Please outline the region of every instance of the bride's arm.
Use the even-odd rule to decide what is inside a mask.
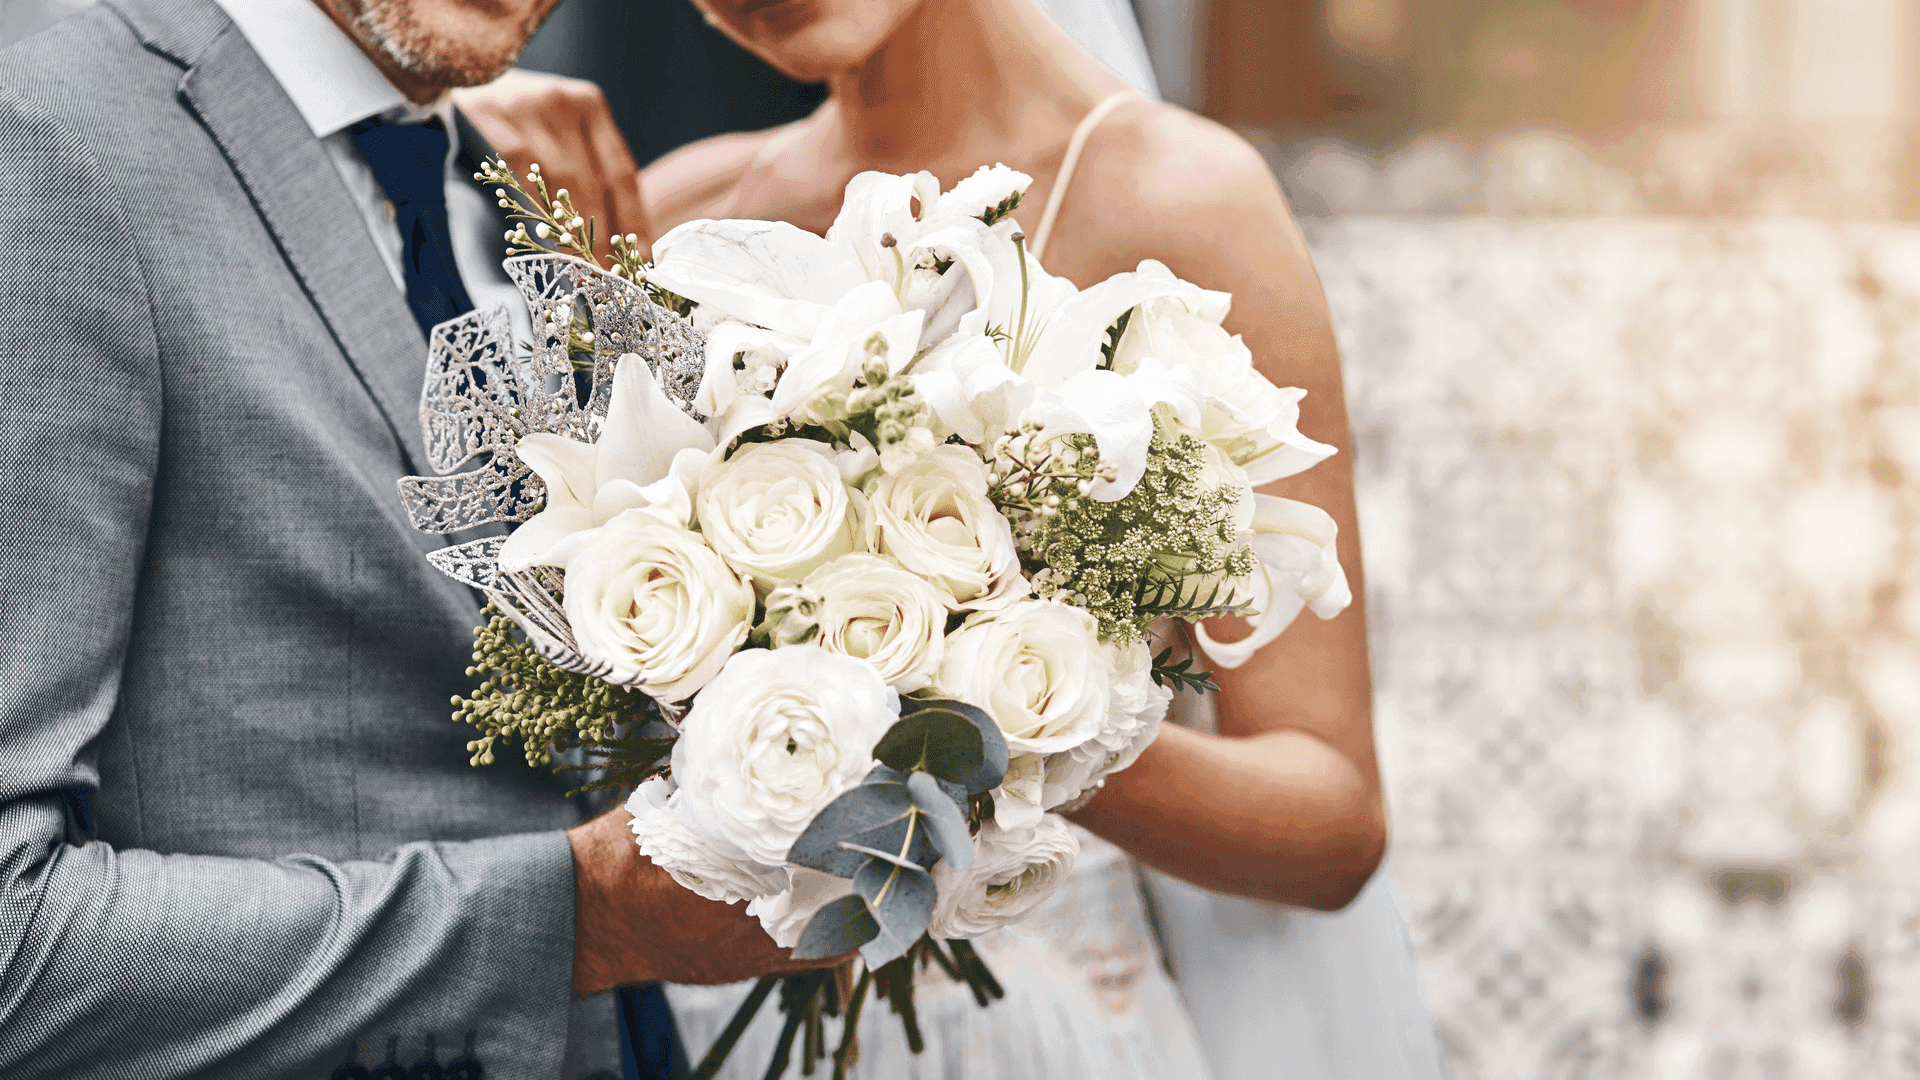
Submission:
[[[1157,257],[1188,281],[1234,294],[1229,330],[1242,334],[1263,373],[1277,385],[1307,388],[1299,427],[1306,435],[1337,446],[1341,453],[1305,472],[1261,489],[1325,508],[1339,525],[1339,556],[1356,600],[1331,621],[1303,612],[1295,624],[1236,671],[1197,661],[1215,672],[1220,735],[1206,735],[1169,725],[1134,766],[1115,775],[1076,819],[1159,869],[1213,890],[1325,909],[1344,907],[1372,875],[1384,851],[1387,829],[1375,757],[1362,580],[1355,515],[1351,449],[1338,357],[1325,301],[1305,245],[1272,176],[1253,148],[1226,130],[1168,107],[1153,107],[1115,130],[1105,153],[1088,157],[1053,249],[1066,258],[1056,270],[1085,283]],[[1115,222],[1150,223],[1124,237],[1111,234]],[[1241,636],[1229,627],[1209,627],[1216,637]]]

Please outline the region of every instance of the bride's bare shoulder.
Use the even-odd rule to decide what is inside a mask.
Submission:
[[[694,142],[662,156],[642,170],[642,191],[650,221],[658,233],[687,220],[723,215],[736,186],[768,144],[791,125],[758,131],[723,134]]]
[[[1072,246],[1099,253],[1100,269],[1108,273],[1131,268],[1140,258],[1157,258],[1200,283],[1229,290],[1245,282],[1231,280],[1256,267],[1272,286],[1274,275],[1302,284],[1314,281],[1313,271],[1277,181],[1258,150],[1228,127],[1172,105],[1155,102],[1115,112],[1098,131],[1099,152],[1086,154],[1061,223],[1079,226],[1086,240]],[[1127,222],[1126,230],[1114,230],[1113,222]]]

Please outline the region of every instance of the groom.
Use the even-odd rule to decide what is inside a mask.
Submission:
[[[687,894],[637,854],[620,811],[583,826],[551,775],[516,762],[471,769],[447,700],[463,690],[477,601],[420,557],[438,542],[409,529],[394,481],[423,467],[417,412],[428,326],[511,293],[497,266],[503,223],[466,177],[478,140],[444,101],[448,87],[484,82],[508,66],[554,0],[108,0],[0,56],[0,1076],[35,1077],[364,1077],[383,1064],[470,1056],[495,1080],[576,1080],[617,1063],[609,987],[659,980],[722,982],[792,965],[740,911]],[[661,1032],[660,1015],[624,994],[627,1027]]]

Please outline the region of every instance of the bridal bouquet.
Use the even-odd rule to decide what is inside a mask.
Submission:
[[[826,1056],[844,1074],[864,998],[885,995],[918,1046],[911,994],[914,964],[937,964],[985,1003],[1001,992],[967,941],[1023,917],[1072,872],[1078,845],[1058,812],[1075,807],[1154,739],[1176,685],[1209,688],[1208,675],[1147,646],[1150,623],[1184,620],[1216,663],[1239,664],[1307,607],[1328,618],[1349,601],[1330,517],[1316,507],[1253,492],[1334,452],[1297,432],[1299,391],[1272,386],[1222,324],[1230,298],[1186,283],[1153,261],[1083,291],[1041,269],[1011,217],[1029,178],[1004,167],[985,168],[943,193],[930,175],[859,175],[825,238],[776,221],[694,221],[671,231],[642,262],[636,237],[614,237],[609,267],[594,261],[592,227],[540,177],[492,161],[481,175],[518,219],[507,268],[530,302],[532,343],[517,348],[505,309],[473,313],[435,328],[421,415],[433,476],[401,481],[415,525],[440,534],[506,520],[517,529],[433,552],[433,563],[491,598],[490,622],[476,631],[475,694],[454,704],[481,735],[468,746],[479,765],[516,738],[533,764],[566,752],[595,788],[638,784],[628,803],[640,849],[690,891],[746,909],[799,958],[859,953],[859,965],[761,981],[697,1074],[708,1076],[775,988],[787,1017],[772,1076],[799,1046],[807,1073]],[[1220,644],[1197,621],[1230,612],[1251,619],[1250,637]],[[829,1053],[823,1018],[845,1013],[844,1039]]]

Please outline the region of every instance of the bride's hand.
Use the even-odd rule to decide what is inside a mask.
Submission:
[[[603,92],[593,82],[515,69],[491,83],[454,92],[454,102],[515,170],[524,174],[530,164],[538,162],[551,190],[566,187],[578,212],[596,222],[596,252],[606,255],[608,237],[623,233],[636,233],[645,245],[652,239],[640,192],[639,170],[626,142],[615,124]]]

